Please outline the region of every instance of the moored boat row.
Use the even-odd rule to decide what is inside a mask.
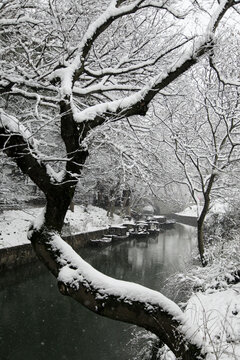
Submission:
[[[165,230],[173,227],[176,221],[172,219],[168,219],[164,216],[153,216],[136,222],[132,221],[125,221],[122,225],[109,227],[107,232],[101,239],[91,240],[92,245],[102,245],[111,243],[116,241],[128,239],[129,237],[133,238],[139,238],[145,237],[151,235],[156,235]]]

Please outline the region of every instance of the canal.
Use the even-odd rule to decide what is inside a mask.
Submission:
[[[56,280],[40,265],[35,264],[1,274],[0,285],[0,360],[132,360],[136,354],[136,350],[130,343],[134,326],[99,317],[83,307],[70,298],[61,296],[56,288]],[[156,237],[129,240],[106,248],[97,248],[83,249],[81,256],[99,270],[116,278],[136,282],[162,292],[166,295],[170,294],[166,281],[171,274],[183,270],[191,260],[191,252],[196,246],[196,230],[192,227],[176,224],[174,229],[168,230]]]

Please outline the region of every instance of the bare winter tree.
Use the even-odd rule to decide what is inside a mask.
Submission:
[[[206,260],[204,256],[204,236],[203,231],[204,225],[204,221],[208,212],[212,198],[219,197],[223,189],[223,179],[230,175],[233,176],[233,164],[237,165],[240,159],[239,146],[239,130],[240,126],[239,117],[239,88],[235,85],[225,85],[220,82],[215,71],[205,63],[205,66],[199,65],[199,71],[195,76],[193,71],[189,73],[190,77],[189,82],[185,82],[181,91],[175,98],[174,104],[170,99],[165,98],[166,103],[165,108],[168,109],[166,117],[161,119],[169,133],[165,132],[163,141],[168,144],[173,151],[183,171],[183,179],[177,179],[181,183],[185,183],[188,188],[194,202],[199,206],[198,222],[198,248],[202,264],[206,266]],[[188,94],[194,93],[194,97]]]
[[[0,133],[0,145],[6,155],[14,159],[19,168],[42,190],[46,198],[45,212],[33,224],[29,233],[29,238],[37,255],[57,279],[60,292],[73,298],[91,310],[104,316],[138,325],[156,334],[173,352],[178,359],[202,359],[206,357],[203,339],[187,321],[179,307],[159,293],[134,284],[112,279],[100,273],[82,260],[60,237],[65,215],[73,196],[78,179],[89,155],[85,140],[94,129],[105,123],[146,115],[149,105],[158,94],[186,72],[213,48],[225,13],[238,17],[237,8],[239,1],[231,0],[187,2],[144,0],[118,0],[104,1],[96,6],[96,1],[82,2],[70,0],[59,3],[53,0],[43,1],[2,0],[0,4],[0,35],[1,47],[0,90],[1,94]],[[190,28],[188,23],[194,24],[201,23],[200,28]]]

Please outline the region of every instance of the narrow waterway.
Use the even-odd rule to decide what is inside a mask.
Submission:
[[[60,295],[56,287],[56,281],[42,266],[32,265],[13,271],[1,274],[0,287],[0,360],[7,360],[130,360],[134,358],[135,350],[129,343],[134,326],[103,318],[92,313],[71,299]],[[136,282],[156,290],[162,291],[168,296],[168,288],[164,283],[168,276],[185,268],[186,263],[190,261],[191,252],[196,245],[196,234],[194,228],[176,224],[175,228],[162,233],[157,237],[126,241],[103,249],[84,249],[82,256],[99,270],[113,277]]]

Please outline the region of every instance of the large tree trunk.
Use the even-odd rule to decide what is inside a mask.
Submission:
[[[131,190],[129,189],[125,190],[123,190],[122,199],[121,211],[121,215],[130,216],[131,216],[131,208],[130,204],[131,194]]]
[[[60,185],[58,189],[57,188],[56,194],[47,195],[47,201],[45,211],[45,226],[49,229],[61,232],[63,225],[65,216],[68,209],[71,203],[73,194],[71,194],[72,190],[71,188],[71,192],[67,191],[66,187],[64,187],[64,191],[59,191],[61,190]]]
[[[205,249],[204,242],[204,222],[209,209],[210,203],[210,195],[215,178],[215,174],[212,174],[210,177],[207,188],[204,194],[204,205],[200,215],[197,221],[197,231],[198,247],[200,258],[203,267],[207,265],[207,261],[204,255],[204,247]]]
[[[204,233],[203,231],[204,227],[204,223],[205,217],[207,213],[208,212],[204,212],[204,215],[203,212],[197,221],[197,233],[198,249],[201,263],[203,267],[207,265],[207,262],[204,255],[205,248],[204,243]],[[202,215],[203,214],[203,217]]]

